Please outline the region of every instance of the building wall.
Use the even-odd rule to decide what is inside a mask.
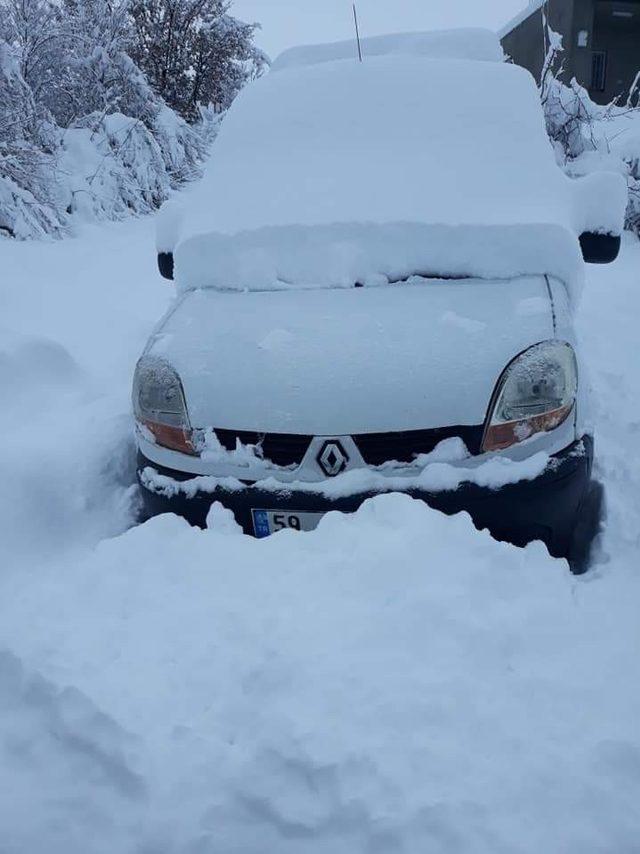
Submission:
[[[563,79],[568,84],[573,77],[589,91],[593,100],[599,103],[607,103],[619,96],[625,97],[640,67],[640,0],[548,0],[547,8],[550,27],[563,36]],[[544,59],[543,11],[539,8],[502,39],[503,50],[518,64],[528,69],[539,82]],[[594,51],[606,51],[607,58],[606,86],[604,92],[592,89],[592,64]],[[634,10],[633,18],[616,17],[611,13],[615,10]],[[586,33],[586,45],[580,38],[581,33]]]
[[[593,37],[596,0],[575,0],[573,11],[573,22],[571,36],[571,61],[567,63],[567,83],[573,76],[583,87],[591,89]],[[579,46],[579,36],[581,32],[587,33],[587,46]],[[555,2],[562,2],[562,0],[555,0]]]
[[[528,69],[539,83],[545,55],[544,48],[543,15],[542,9],[538,9],[502,39],[502,45],[505,52],[515,63]],[[547,11],[549,23],[552,29],[563,36],[563,44],[565,48],[564,59],[567,71],[566,76],[568,81],[573,75],[569,70],[573,67],[574,25],[574,6],[592,6],[594,0],[550,0]],[[590,78],[591,65],[589,61],[588,68]]]
[[[600,103],[608,103],[617,96],[625,98],[636,75],[640,70],[640,3],[636,5],[637,12],[632,19],[616,18],[611,14],[613,8],[633,8],[631,3],[615,4],[608,2],[598,2],[593,34],[593,50],[605,51],[607,55],[606,86],[604,92],[591,92],[593,99]]]

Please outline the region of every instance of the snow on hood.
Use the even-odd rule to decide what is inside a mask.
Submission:
[[[494,387],[506,364],[530,345],[554,336],[554,326],[546,281],[541,276],[520,278],[505,289],[501,281],[425,281],[417,279],[393,287],[309,290],[281,293],[221,293],[208,288],[185,294],[148,342],[147,354],[168,360],[181,377],[192,426],[329,436],[483,424]]]
[[[268,75],[244,89],[231,108],[216,142],[206,177],[189,199],[181,229],[164,227],[160,249],[175,249],[177,282],[180,288],[257,288],[291,286],[344,286],[412,273],[505,278],[523,274],[553,274],[567,282],[575,295],[584,272],[577,237],[583,229],[620,233],[623,223],[625,186],[621,175],[601,175],[595,180],[597,192],[566,177],[557,166],[546,133],[534,78],[519,67],[500,63],[426,59],[412,56],[381,56],[359,62],[329,62]],[[590,191],[596,204],[586,204]]]
[[[412,55],[435,59],[465,59],[482,61],[503,62],[504,54],[497,35],[489,30],[478,28],[464,28],[466,29],[391,34],[361,39],[361,49],[364,58],[385,55]],[[276,58],[271,67],[271,72],[345,59],[355,59],[357,55],[357,44],[354,38],[340,42],[293,47],[283,52]]]

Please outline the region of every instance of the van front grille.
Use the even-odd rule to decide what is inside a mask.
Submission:
[[[279,466],[299,465],[302,461],[312,440],[311,436],[291,434],[262,433],[247,431],[216,429],[215,433],[223,447],[230,451],[235,450],[237,439],[244,445],[256,445],[260,447],[264,458]]]
[[[471,455],[477,455],[480,451],[484,425],[477,426],[460,426],[396,432],[356,434],[352,437],[365,463],[371,466],[378,466],[388,462],[408,463],[413,461],[417,455],[430,453],[443,440],[455,437],[461,438]],[[309,448],[313,437],[309,435],[270,433],[218,429],[214,431],[225,450],[234,451],[238,440],[244,445],[255,445],[259,447],[264,458],[279,466],[287,466],[300,465]]]
[[[476,456],[480,451],[484,425],[477,426],[459,426],[410,431],[362,434],[352,436],[366,464],[376,466],[389,462],[411,462],[418,454],[427,454],[434,450],[439,443],[446,439],[457,437],[463,441],[471,454]]]

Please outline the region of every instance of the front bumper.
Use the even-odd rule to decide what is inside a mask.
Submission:
[[[552,462],[537,479],[507,485],[494,491],[471,483],[464,483],[454,491],[430,492],[409,488],[402,491],[449,515],[467,511],[478,529],[488,529],[495,538],[522,546],[534,540],[543,540],[553,556],[566,557],[569,553],[576,522],[589,490],[593,456],[593,439],[586,436],[552,457]],[[170,511],[184,517],[192,524],[204,527],[211,504],[218,501],[231,510],[246,534],[253,534],[252,509],[264,509],[295,512],[355,512],[364,501],[380,493],[367,492],[331,499],[319,494],[290,490],[284,484],[282,491],[274,492],[249,483],[241,491],[229,491],[221,487],[205,492],[196,492],[192,497],[180,492],[170,497],[148,489],[140,478],[141,471],[148,468],[177,482],[189,481],[193,476],[166,468],[150,461],[138,453],[138,475],[142,490],[145,518]]]

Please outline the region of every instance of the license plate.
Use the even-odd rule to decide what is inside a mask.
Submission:
[[[255,509],[252,511],[254,530],[256,537],[263,538],[280,530],[289,529],[301,531],[310,531],[315,529],[324,513],[305,513],[292,511],[270,510],[263,510]]]

